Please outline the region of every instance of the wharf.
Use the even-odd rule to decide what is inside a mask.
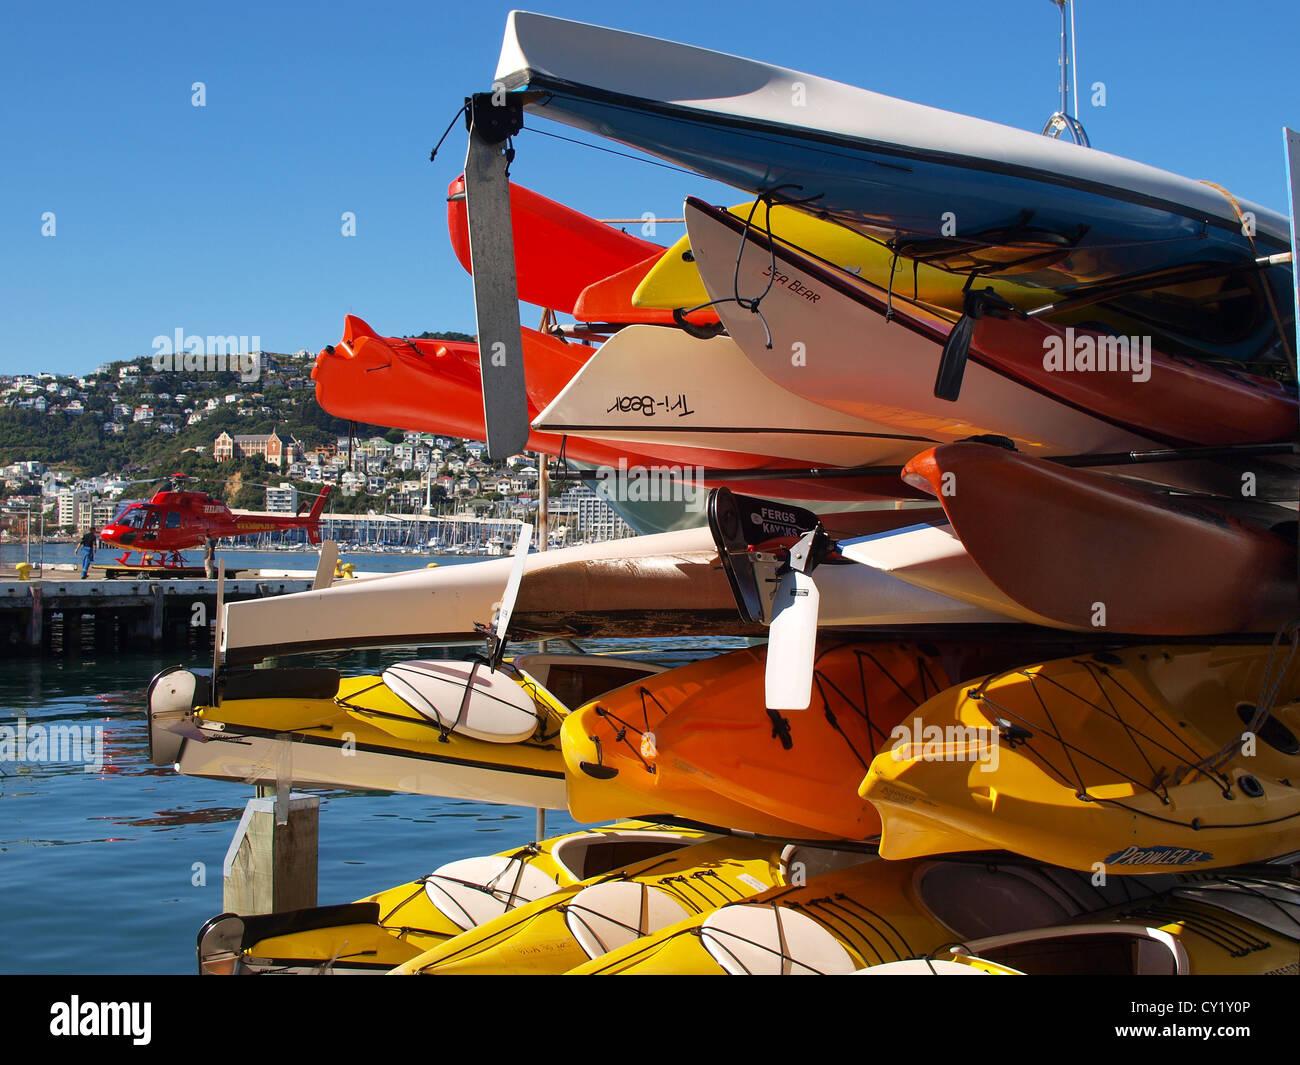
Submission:
[[[135,579],[124,577],[81,580],[78,570],[47,569],[42,575],[26,581],[0,573],[0,657],[75,654],[86,648],[100,653],[139,650],[189,649],[197,652],[210,651],[216,616],[217,580],[204,578]],[[265,576],[253,571],[240,571],[226,577],[223,594],[226,602],[261,598],[309,590],[313,581],[308,577]]]

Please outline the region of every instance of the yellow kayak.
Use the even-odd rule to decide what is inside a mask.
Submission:
[[[909,299],[958,313],[962,311],[965,276],[898,257],[886,246],[845,227],[791,207],[758,205],[748,202],[727,209],[738,218],[751,218],[755,231],[770,232],[779,240]],[[693,259],[688,236],[684,236],[666,250],[632,293],[632,306],[647,309],[689,309],[708,303],[710,299]],[[998,293],[1021,309],[1031,309],[1048,303],[1051,293],[998,280]]]
[[[1284,646],[1145,646],[1057,660],[998,673],[951,688],[921,706],[905,736],[875,758],[860,790],[883,817],[882,856],[897,859],[953,851],[999,848],[1071,868],[1119,874],[1218,868],[1260,861],[1300,848],[1300,660],[1288,660]]]
[[[626,822],[561,835],[486,856],[452,861],[429,874],[346,905],[256,916],[220,915],[207,922],[199,935],[199,971],[216,974],[385,972],[474,927],[580,881],[654,859],[712,838],[702,832],[640,822]]]
[[[229,681],[217,706],[189,705],[188,700],[154,697],[168,682],[178,692],[186,675],[162,674],[150,688],[150,733],[155,762],[176,766],[184,774],[235,781],[274,783],[280,773],[290,774],[293,784],[404,792],[553,809],[565,809],[565,782],[558,728],[570,709],[529,670],[529,665],[563,690],[587,698],[616,685],[660,671],[660,666],[595,656],[533,655],[491,670],[485,665],[446,660],[420,660],[393,664],[379,676],[341,677],[333,670],[255,669]]]
[[[570,970],[570,975],[819,975],[965,971],[969,974],[1058,973],[1097,975],[1295,973],[1300,942],[1300,884],[1279,878],[1233,877],[1219,881],[1156,875],[1139,881],[1120,878],[1098,887],[1090,875],[993,855],[977,860],[923,859],[894,862],[877,860],[814,878],[801,887],[784,887],[686,919]]]
[[[807,878],[809,867],[815,870],[865,860],[862,854],[724,836],[708,840],[564,888],[482,924],[401,965],[397,972],[404,975],[523,974],[558,974],[690,916],[701,916],[729,902],[747,899],[776,885]]]

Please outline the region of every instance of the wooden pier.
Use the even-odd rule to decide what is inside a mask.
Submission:
[[[91,650],[99,653],[183,649],[210,653],[216,615],[217,587],[216,579],[142,579],[80,580],[78,572],[47,572],[41,577],[30,581],[0,577],[0,657],[57,656]],[[225,578],[224,601],[247,600],[308,590],[313,582],[306,578],[267,577],[241,572]]]

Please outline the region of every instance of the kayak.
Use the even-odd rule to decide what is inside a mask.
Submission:
[[[483,436],[482,389],[477,343],[380,337],[359,317],[347,315],[341,343],[321,350],[311,373],[321,407],[337,417],[374,424],[450,434],[474,440]],[[597,349],[589,345],[572,343],[528,328],[522,329],[522,348],[526,371],[529,408],[534,413],[546,406]]]
[[[722,905],[751,897],[776,885],[789,883],[792,872],[811,862],[820,867],[862,862],[867,855],[723,836],[699,842],[562,888],[492,919],[398,966],[397,975],[558,975],[622,945],[632,943],[686,917],[702,915]]]
[[[762,626],[742,621],[709,530],[700,528],[571,547],[528,555],[509,631],[509,638],[719,635],[763,636]],[[490,621],[509,577],[512,560],[507,558],[333,583],[329,588],[225,604],[221,647],[230,665],[244,665],[264,658],[333,648],[482,641],[476,625]],[[998,615],[908,584],[864,566],[842,566],[822,582],[820,622],[827,627],[996,625],[1006,621]]]
[[[662,247],[587,216],[524,187],[511,183],[509,196],[519,299],[558,312],[572,313],[582,291],[592,284],[662,253]],[[447,222],[453,250],[466,272],[473,274],[463,175],[449,183],[447,202]]]
[[[214,975],[303,974],[361,974],[385,972],[471,929],[573,884],[691,846],[710,837],[700,831],[634,822],[625,822],[566,834],[504,850],[495,855],[455,860],[424,876],[348,904],[261,915],[220,914],[205,923],[198,936],[199,972]]]
[[[157,764],[174,765],[183,774],[232,781],[275,784],[283,776],[290,784],[412,793],[554,809],[565,808],[564,774],[557,729],[569,709],[528,671],[530,665],[584,700],[662,669],[656,665],[606,656],[525,656],[494,671],[477,663],[437,660],[396,663],[379,676],[343,678],[330,669],[253,670],[228,677],[217,705],[204,705],[202,689],[191,683],[196,705],[182,713],[155,680],[149,695],[151,749]]]
[[[924,451],[904,466],[904,479],[937,497],[970,560],[1009,600],[1059,626],[1105,628],[1118,633],[1161,635],[1202,635],[1243,631],[1274,631],[1294,615],[1296,600],[1295,541],[1206,504],[1129,485],[1086,469],[1074,469],[982,443],[956,443]],[[926,586],[963,599],[963,586],[930,577]],[[1274,521],[1294,523],[1294,510],[1277,508]]]
[[[1299,414],[1294,393],[1275,380],[1220,369],[1153,349],[1149,337],[1109,337],[1092,330],[1063,327],[1013,313],[988,313],[974,320],[969,358],[956,402],[934,396],[941,354],[953,330],[953,317],[830,267],[767,237],[725,211],[688,198],[685,210],[696,266],[727,330],[751,360],[774,382],[804,398],[867,419],[907,429],[941,443],[977,435],[1004,435],[1022,450],[1041,456],[1145,450],[1156,445],[1238,445],[1291,440]],[[734,296],[760,298],[758,314],[735,302]]]
[[[909,306],[840,271],[832,272],[753,232],[743,236],[743,223],[726,212],[688,198],[685,210],[691,245],[700,274],[731,337],[763,373],[787,391],[834,409],[942,443],[979,435],[1004,435],[1023,450],[1047,456],[1140,450],[1153,446],[1151,439],[1112,422],[1101,413],[1078,408],[973,359],[967,366],[959,402],[936,399],[934,388],[940,355],[952,324],[937,312]],[[758,314],[740,307],[731,297],[753,298],[763,293]],[[891,319],[884,313],[892,302],[896,312]]]
[[[881,823],[872,806],[854,798],[863,768],[886,745],[891,730],[948,681],[938,653],[880,639],[869,642],[824,641],[815,659],[813,705],[805,712],[783,714],[765,708],[764,693],[767,647],[745,649],[684,666],[626,685],[577,710],[561,727],[570,813],[580,821],[596,821],[641,810],[770,836],[864,840],[878,835]]]
[[[972,348],[976,358],[1034,386],[1090,410],[1099,411],[1161,439],[1226,444],[1287,439],[1298,418],[1295,392],[1276,379],[1210,365],[1200,360],[1153,349],[1139,389],[1123,374],[1083,371],[1083,358],[1094,361],[1128,349],[1129,338],[1153,335],[1152,320],[1132,314],[1121,301],[1069,307],[1043,318],[1010,313],[1040,310],[1048,297],[1040,290],[1001,279],[994,291],[1009,306],[1002,314],[987,314],[974,321]],[[954,320],[965,308],[965,276],[897,256],[889,246],[844,226],[787,206],[770,206],[761,201],[732,206],[727,212],[742,223],[738,233],[771,238],[794,254],[800,270],[816,263],[831,276],[842,271],[863,281],[869,304],[906,317],[909,307],[949,312]],[[692,308],[711,302],[687,234],[663,253],[632,294],[631,303],[638,308]],[[1177,350],[1197,347],[1197,338],[1164,323],[1153,331]],[[1045,368],[1044,353],[1059,352],[1059,366]]]
[[[941,657],[918,646],[877,640],[857,643],[826,641],[815,657],[813,702],[807,711],[783,714],[764,709],[764,678],[768,647],[739,651],[710,661],[717,671],[696,692],[668,710],[668,714],[654,727],[649,751],[641,750],[662,788],[689,780],[748,807],[842,839],[868,839],[880,833],[879,819],[872,806],[851,800],[861,779],[857,769],[886,743],[891,729],[949,681]],[[637,687],[655,689],[654,678],[645,678]]]
[[[886,245],[851,228],[786,205],[751,200],[726,210],[758,233],[775,237],[781,244],[823,264],[844,271],[914,302],[961,313],[965,277],[924,263],[901,259]],[[696,264],[688,233],[660,254],[630,297],[631,306],[642,310],[694,308],[711,300]],[[1042,290],[1003,282],[998,285],[998,293],[1022,311],[1041,307],[1047,298]]]
[[[956,859],[876,861],[818,876],[797,887],[780,887],[684,920],[570,970],[569,975],[870,975],[954,971],[950,965],[966,965],[971,976],[990,972],[1094,975],[1258,974],[1294,972],[1300,937],[1300,888],[1283,873],[1185,882],[1166,876],[1109,880],[994,854],[967,861]]]
[[[873,422],[809,401],[791,393],[765,376],[729,337],[698,338],[676,329],[632,324],[606,341],[532,423],[535,430],[636,445],[639,450],[657,452],[676,446],[714,447],[761,457],[766,461],[795,460],[807,466],[851,466],[899,465],[935,441],[928,436]],[[895,498],[914,494],[889,473],[879,477],[878,493]]]
[[[1044,662],[991,675],[955,686],[926,702],[888,750],[876,755],[860,793],[877,807],[883,822],[881,855],[890,859],[994,847],[1077,869],[1122,874],[1219,868],[1264,860],[1300,848],[1300,706],[1295,702],[1300,664],[1290,660],[1285,642],[1279,649],[1267,646],[1150,646]]]
[[[480,439],[484,436],[482,385],[476,344],[378,337],[362,320],[348,315],[342,342],[321,352],[313,370],[318,403],[336,417],[373,424]],[[818,510],[851,513],[860,502],[918,495],[889,471],[836,478],[798,476],[808,465],[789,458],[727,450],[706,435],[689,446],[663,439],[651,449],[636,449],[620,440],[598,440],[586,435],[533,431],[527,441],[527,449],[606,471],[612,481],[621,470],[639,471],[641,477],[676,479],[676,492],[695,491],[697,467],[714,471],[697,489],[700,493],[735,476],[761,469],[766,492],[778,499],[823,501]],[[522,340],[530,418],[536,418],[597,349],[526,329]],[[611,498],[612,506],[640,502],[630,484],[624,498]],[[647,521],[637,519],[633,508],[633,527],[648,532]],[[690,467],[690,484],[683,488],[683,467]],[[672,504],[674,497],[649,502]],[[791,469],[789,478],[780,476],[780,469]]]
[[[1087,631],[1088,625],[1072,624],[1038,612],[1012,598],[980,569],[950,524],[932,520],[839,541],[842,556],[882,574],[994,613],[1008,620],[1055,629]]]
[[[1165,294],[1128,293],[1124,298],[1134,313],[1178,327],[1186,312],[1200,315],[1202,343],[1236,360],[1266,356],[1286,363],[1278,335],[1293,337],[1290,266],[1254,267],[1256,258],[1290,251],[1287,219],[1276,212],[1235,198],[1220,188],[1099,151],[771,65],[660,39],[526,12],[509,13],[494,81],[518,96],[523,110],[616,141],[748,192],[801,201],[806,210],[885,240],[895,240],[902,255],[966,275],[978,270],[1057,292],[1173,268],[1215,272],[1219,283],[1203,306],[1204,283]]]
[[[672,309],[643,309],[634,303],[634,295],[643,283],[645,278],[661,260],[661,254],[653,254],[643,261],[588,286],[579,295],[572,312],[575,318],[582,322],[609,324],[646,324],[672,326],[681,324],[674,316]],[[711,310],[705,309],[682,315],[685,321],[696,327],[717,327],[718,316]]]

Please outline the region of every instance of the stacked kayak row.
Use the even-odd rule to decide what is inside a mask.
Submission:
[[[1197,973],[1294,973],[1300,937],[1300,888],[1281,868],[1227,876],[1163,875],[1109,880],[1004,854],[888,861],[858,851],[713,835],[678,827],[630,822],[527,844],[491,857],[464,859],[352,904],[254,917],[223,913],[207,922],[198,935],[199,971],[213,975],[393,973],[411,975],[620,975],[641,974],[764,975],[923,973],[1174,975]]]
[[[1269,645],[1150,645],[1079,654],[950,682],[993,656],[956,641],[947,645],[825,639],[815,655],[813,703],[806,711],[784,712],[765,707],[766,647],[738,650],[673,668],[601,656],[528,655],[502,665],[429,660],[398,663],[377,676],[341,679],[329,670],[260,670],[228,679],[219,703],[201,705],[192,673],[165,671],[150,688],[150,730],[154,760],[196,776],[264,784],[287,772],[299,784],[374,789],[563,809],[584,823],[650,816],[782,840],[876,842],[887,859],[998,848],[1068,868],[1120,874],[1234,867],[1300,850],[1300,664]],[[564,688],[574,700],[600,692],[572,711],[534,677],[545,670],[577,679]]]
[[[472,343],[384,336],[353,316],[313,370],[319,404],[340,419],[522,445],[590,477],[640,536],[537,554],[490,562],[353,581],[225,608],[217,676],[168,670],[149,689],[154,760],[212,779],[385,790],[563,810],[592,828],[457,862],[353,903],[278,914],[216,916],[199,932],[199,969],[212,973],[1182,974],[1295,972],[1300,925],[1300,645],[1296,553],[1300,477],[1293,269],[1286,218],[1211,186],[1110,155],[713,51],[527,13],[510,13],[497,72],[493,136],[528,114],[602,136],[742,190],[729,207],[686,198],[683,237],[665,247],[470,166],[447,189],[447,227],[459,263],[490,292],[512,276],[518,298],[543,310],[537,329],[521,329],[522,396]],[[366,646],[416,647],[478,640],[495,614],[486,652],[471,662],[416,656],[365,678],[326,669],[248,669],[269,657]],[[504,658],[505,641],[635,637],[638,656],[537,653]],[[492,262],[468,209],[481,192],[508,204],[514,262]],[[650,642],[664,636],[731,637],[745,645],[670,664]],[[637,496],[623,480],[632,472],[670,474],[677,491]],[[795,83],[818,101],[809,111],[786,104]],[[505,409],[523,410],[528,424],[502,427]],[[473,158],[481,115],[468,101]]]
[[[176,672],[160,674],[151,690],[151,738],[157,759],[179,754],[180,771],[231,779],[273,779],[284,753],[266,752],[261,777],[247,752],[213,763],[190,749],[228,750],[258,736],[257,718],[289,748],[292,779],[318,785],[364,786],[352,762],[375,749],[364,723],[380,717],[389,757],[426,765],[373,787],[538,805],[548,784],[578,820],[635,819],[444,866],[427,876],[347,905],[285,914],[214,917],[199,938],[203,972],[849,972],[922,958],[958,941],[966,954],[941,960],[977,971],[1072,971],[1129,960],[1143,972],[1268,971],[1294,943],[1300,891],[1287,866],[1261,864],[1300,848],[1299,676],[1293,665],[1276,675],[1273,646],[1156,646],[1079,655],[950,684],[950,676],[975,664],[968,645],[928,646],[878,641],[831,641],[818,652],[814,707],[786,715],[763,707],[764,649],[740,650],[670,669],[616,657],[536,655],[499,667],[430,659],[393,665],[380,677],[336,679],[334,697],[310,699],[296,670],[260,670],[259,684],[278,695],[250,699],[236,676],[225,683],[235,698],[178,715]],[[996,922],[971,890],[1002,891],[997,878],[1066,883],[1071,904],[1051,915],[1018,899]],[[331,731],[328,708],[345,715],[353,753],[340,751],[336,718],[330,761],[299,761]],[[531,668],[571,694],[624,681],[572,713],[535,679]],[[1246,947],[1204,946],[1197,929],[1226,922]],[[939,884],[959,878],[941,897],[907,885]],[[1249,754],[1234,743],[1243,728],[1259,739]],[[1281,693],[1269,709],[1254,700],[1263,687]],[[1290,913],[1280,927],[1260,910]]]

